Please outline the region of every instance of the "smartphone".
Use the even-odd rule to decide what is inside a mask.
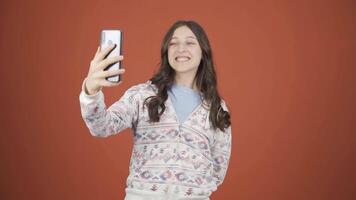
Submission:
[[[102,30],[101,35],[100,43],[101,49],[105,48],[110,45],[112,44],[116,44],[116,47],[108,53],[105,57],[106,58],[122,55],[122,39],[123,35],[121,30],[109,30],[105,29],[107,30]],[[120,60],[119,62],[111,64],[104,69],[105,70],[113,70],[120,69],[122,64]],[[115,76],[106,77],[106,80],[113,82],[118,82],[122,80],[122,79],[121,75],[113,75]]]

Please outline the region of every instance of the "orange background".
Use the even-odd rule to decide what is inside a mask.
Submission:
[[[233,148],[229,171],[222,186],[212,195],[212,199],[245,200],[356,199],[355,131],[355,101],[356,5],[354,0],[314,1],[310,0],[268,1],[169,1],[165,0],[149,1],[138,0],[122,1],[25,1],[0,1],[0,53],[1,107],[1,184],[0,199],[123,199],[132,145],[131,131],[104,139],[91,136],[80,115],[79,97],[82,81],[86,77],[89,65],[99,43],[100,31],[105,28],[118,28],[124,30],[125,80],[119,87],[104,89],[106,104],[110,105],[120,97],[127,88],[150,78],[158,66],[161,41],[169,26],[178,19],[194,19],[204,27],[210,39],[217,69],[220,92],[229,105],[232,114],[233,134]]]

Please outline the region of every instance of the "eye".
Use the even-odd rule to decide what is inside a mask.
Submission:
[[[195,42],[187,42],[188,45],[195,45]]]
[[[175,42],[171,42],[170,41],[169,46],[176,45],[176,43]]]

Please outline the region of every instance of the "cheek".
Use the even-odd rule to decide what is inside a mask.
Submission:
[[[167,53],[168,55],[168,62],[172,67],[173,58],[173,54],[171,50],[169,48]]]
[[[172,50],[170,49],[168,49],[168,57],[171,57],[172,55]]]
[[[202,56],[202,51],[200,49],[196,49],[194,53],[194,54],[197,59],[197,60],[201,60]]]
[[[174,49],[172,48],[168,48],[168,52],[167,53],[169,58],[172,58],[174,53]]]

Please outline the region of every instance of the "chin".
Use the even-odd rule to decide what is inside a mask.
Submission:
[[[198,68],[197,67],[191,66],[187,66],[181,65],[179,66],[175,65],[177,66],[172,66],[173,69],[177,72],[182,73],[187,72],[194,71]]]

